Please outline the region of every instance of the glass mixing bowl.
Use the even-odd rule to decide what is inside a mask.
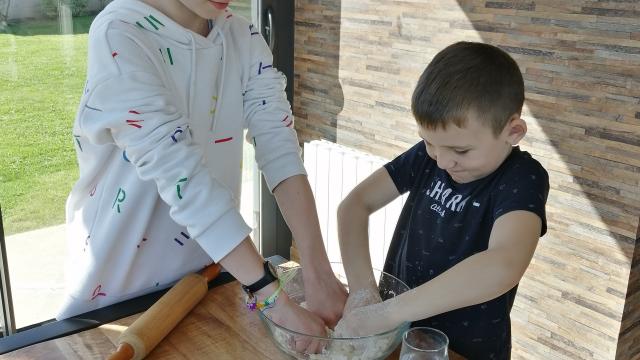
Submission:
[[[297,359],[322,360],[373,360],[384,359],[395,350],[402,340],[402,334],[411,327],[409,322],[403,323],[394,329],[381,333],[368,336],[347,338],[321,337],[299,333],[281,326],[272,321],[265,313],[259,311],[260,319],[266,327],[277,347],[285,353]],[[374,270],[374,275],[376,279],[381,297],[384,300],[397,296],[410,289],[405,283],[390,274],[380,271]],[[291,271],[291,279],[284,288],[290,298],[297,303],[304,306],[304,286],[301,267],[296,267],[280,272],[280,276]],[[321,354],[307,354],[296,351],[294,339],[302,338],[320,340],[325,346]],[[341,263],[332,263],[332,267],[338,278],[346,286],[346,277]]]

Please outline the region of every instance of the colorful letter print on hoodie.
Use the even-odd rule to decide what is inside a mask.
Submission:
[[[285,77],[272,67],[272,56],[261,35],[250,23],[228,11],[213,21],[210,35],[203,37],[182,27],[152,7],[136,0],[115,0],[95,18],[90,30],[87,82],[73,129],[80,173],[68,199],[66,209],[69,250],[67,265],[67,290],[64,303],[57,317],[65,318],[168,286],[185,274],[224,257],[251,232],[238,211],[242,158],[243,129],[248,129],[247,138],[255,147],[256,160],[271,190],[284,179],[304,172],[289,104],[284,93]]]

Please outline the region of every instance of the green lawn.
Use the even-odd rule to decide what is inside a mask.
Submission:
[[[0,127],[2,138],[0,145],[0,203],[6,235],[64,222],[64,204],[71,187],[78,175],[71,128],[85,79],[86,69],[87,31],[91,17],[74,18],[74,31],[80,33],[75,35],[60,35],[57,21],[41,21],[10,25],[0,36]]]
[[[64,222],[64,206],[66,198],[78,174],[71,128],[85,79],[86,69],[87,33],[93,17],[86,16],[73,18],[73,35],[60,35],[61,30],[57,20],[31,20],[9,25],[0,35],[0,171],[0,199],[5,235],[8,235]],[[250,1],[238,0],[233,7],[236,13],[250,19]]]

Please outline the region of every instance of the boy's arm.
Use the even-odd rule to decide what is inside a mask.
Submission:
[[[341,254],[351,293],[361,289],[365,289],[375,284],[369,250],[368,225],[370,215],[396,198],[400,195],[396,186],[385,168],[380,168],[355,187],[341,203],[338,209],[338,232]]]
[[[372,305],[376,307],[375,312],[382,315],[375,317],[367,316],[373,309],[364,308],[349,315],[344,320],[349,326],[348,332],[352,335],[358,335],[376,333],[390,329],[405,321],[414,321],[427,318],[456,309],[481,303],[491,300],[513,288],[519,281],[530,263],[540,235],[541,227],[540,217],[529,211],[520,210],[507,213],[495,221],[490,237],[488,249],[464,260],[430,281],[383,303]]]
[[[496,220],[490,236],[488,249],[464,260],[430,281],[409,292],[398,297],[397,305],[399,309],[403,309],[402,320],[422,319],[455,309],[477,304],[488,301],[510,290],[519,282],[530,262],[540,236],[541,224],[541,218],[534,213],[522,210],[507,213]]]
[[[319,315],[330,327],[334,326],[341,317],[347,295],[346,291],[333,274],[323,242],[313,195],[307,177],[303,175],[296,175],[286,179],[276,186],[273,192],[284,218],[292,233],[300,253],[308,309]]]

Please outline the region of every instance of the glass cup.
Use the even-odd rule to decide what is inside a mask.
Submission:
[[[416,327],[408,330],[403,334],[401,351],[399,360],[448,360],[448,347],[449,341],[446,335],[439,330],[427,327]]]

